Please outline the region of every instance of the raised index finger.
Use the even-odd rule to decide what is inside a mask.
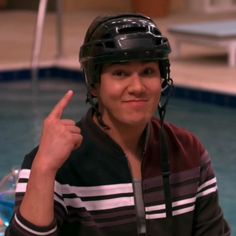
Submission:
[[[64,110],[70,101],[73,96],[73,91],[71,90],[69,90],[59,101],[55,106],[49,115],[49,117],[54,118],[60,119],[62,115]]]

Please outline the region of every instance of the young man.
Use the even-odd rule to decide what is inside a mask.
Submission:
[[[54,235],[93,236],[140,235],[229,236],[230,231],[219,206],[216,180],[207,151],[191,133],[163,122],[169,94],[164,102],[160,102],[162,91],[171,89],[172,83],[169,74],[170,70],[168,56],[170,52],[168,41],[149,17],[133,14],[120,15],[96,18],[89,28],[80,51],[80,60],[85,75],[88,93],[88,102],[92,105],[86,115],[77,123],[71,120],[61,119],[62,114],[73,95],[73,91],[68,91],[45,120],[39,146],[26,156],[19,177],[19,182],[16,189],[16,210],[6,234],[8,236]],[[160,119],[153,117],[158,107]]]

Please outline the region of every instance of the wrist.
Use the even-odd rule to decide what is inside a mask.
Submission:
[[[54,179],[56,175],[57,171],[57,169],[53,167],[51,167],[48,163],[43,160],[51,157],[41,158],[39,157],[41,156],[36,155],[35,159],[32,166],[31,171],[38,173],[42,176],[47,177],[52,177]]]

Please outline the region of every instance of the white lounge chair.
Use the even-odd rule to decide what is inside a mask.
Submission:
[[[225,48],[227,52],[228,56],[228,65],[232,67],[236,66],[236,20],[227,21],[205,22],[206,23],[183,24],[173,25],[168,28],[169,33],[173,36],[174,40],[174,53],[175,57],[180,57],[180,48],[184,43],[197,44],[208,46],[212,46]]]

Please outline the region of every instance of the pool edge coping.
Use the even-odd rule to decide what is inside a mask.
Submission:
[[[206,103],[229,107],[236,108],[236,94],[227,93],[222,91],[218,91],[210,90],[204,88],[200,88],[188,86],[183,85],[176,83],[174,87],[174,92],[173,96],[179,98],[191,100]],[[39,68],[38,73],[39,80],[50,77],[55,78],[59,77],[63,79],[70,79],[74,80],[83,81],[83,74],[80,68],[71,68],[55,65],[46,65]],[[31,69],[24,67],[26,68],[8,69],[4,70],[0,70],[0,83],[4,82],[20,80],[31,80]]]

